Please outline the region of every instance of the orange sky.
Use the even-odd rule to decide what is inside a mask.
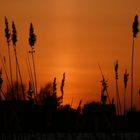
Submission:
[[[114,60],[119,59],[119,86],[120,94],[123,95],[123,76],[125,68],[127,68],[130,74],[131,51],[132,35],[132,25],[133,19],[136,14],[140,15],[140,0],[129,0],[125,1],[119,0],[115,1],[109,0],[108,1],[102,0],[50,0],[52,1],[44,0],[0,0],[0,50],[7,58],[7,49],[4,34],[4,16],[7,16],[10,23],[14,19],[17,28],[18,36],[18,41],[17,48],[18,54],[22,68],[22,74],[26,83],[28,80],[28,75],[26,65],[26,52],[29,48],[28,41],[28,37],[29,23],[32,22],[34,26],[37,37],[36,50],[36,66],[38,83],[38,87],[43,86],[47,81],[52,81],[54,77],[57,77],[58,85],[58,90],[61,81],[63,72],[67,73],[66,74],[65,95],[64,99],[65,103],[70,103],[72,98],[74,98],[74,106],[76,106],[81,98],[85,102],[93,100],[100,101],[100,83],[101,77],[98,65],[99,62],[105,76],[109,81],[109,93],[112,98],[115,94],[114,65]],[[139,73],[140,69],[139,60],[140,48],[139,44],[140,40],[139,34],[136,40],[136,45],[134,63],[134,77],[135,105],[138,105],[138,90],[140,87],[140,77]],[[127,105],[130,101],[130,77],[127,92]],[[123,102],[122,95],[121,97]]]

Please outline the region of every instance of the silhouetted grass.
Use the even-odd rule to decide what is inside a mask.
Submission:
[[[35,63],[34,56],[35,50],[34,46],[36,41],[36,36],[34,32],[33,24],[31,23],[30,22],[29,34],[29,38],[28,42],[29,40],[29,44],[31,48],[32,49],[28,52],[31,53],[32,57],[33,66],[34,74],[34,80],[35,82],[34,81],[35,85],[35,97],[36,99],[37,89],[37,83],[36,74]]]
[[[22,75],[21,77],[21,72],[18,60],[16,48],[17,36],[16,26],[15,25],[13,21],[12,23],[12,37],[13,47],[15,55],[16,67],[16,72],[17,86],[17,96],[18,94],[18,75],[19,73],[19,77],[21,82],[22,93],[24,99],[25,98],[23,86]]]
[[[122,112],[121,109],[122,111],[121,106],[121,105],[119,93],[118,82],[118,59],[114,65],[115,74],[116,86],[116,97],[117,111],[118,115],[123,113]]]
[[[131,111],[133,107],[133,77],[134,71],[133,73],[134,69],[133,71],[134,67],[133,69],[134,65],[133,67],[134,64],[133,63],[134,59],[133,61],[134,57],[134,39],[136,38],[139,31],[138,26],[139,25],[138,20],[138,16],[137,14],[134,18],[134,21],[132,27],[133,36],[132,47],[132,56],[131,69]]]
[[[13,87],[13,81],[12,72],[11,59],[10,46],[11,37],[11,33],[9,28],[9,24],[7,19],[5,16],[5,35],[7,43],[8,49],[9,62],[10,74],[11,83],[11,87]],[[12,91],[11,90],[11,92],[12,92]]]
[[[34,76],[32,75],[32,71],[30,61],[27,56],[27,67],[29,75],[29,81],[28,90],[26,90],[26,87],[23,83],[21,74],[21,68],[19,65],[16,48],[17,38],[17,33],[15,24],[12,21],[12,36],[11,34],[7,18],[5,18],[5,35],[8,47],[8,51],[10,74],[10,81],[6,68],[6,59],[4,60],[0,53],[0,57],[6,77],[3,81],[2,74],[2,69],[0,69],[0,112],[2,116],[0,115],[0,130],[12,131],[12,122],[16,117],[14,130],[18,131],[19,128],[21,132],[22,131],[29,131],[33,132],[40,131],[54,131],[52,132],[59,131],[61,132],[66,131],[74,132],[79,131],[85,132],[86,131],[90,132],[108,131],[106,132],[123,131],[129,131],[138,128],[140,124],[139,118],[140,116],[140,111],[132,110],[133,104],[133,67],[134,45],[134,38],[136,38],[138,31],[138,17],[136,14],[133,24],[133,33],[132,56],[131,84],[131,110],[126,112],[125,108],[126,96],[126,92],[128,77],[127,69],[124,74],[124,115],[122,115],[121,109],[120,98],[118,88],[118,62],[117,60],[114,66],[115,71],[116,89],[116,102],[117,106],[116,108],[113,100],[111,104],[110,97],[108,91],[108,80],[106,80],[101,69],[100,64],[99,67],[101,72],[102,78],[101,82],[102,86],[101,93],[101,101],[97,103],[94,101],[87,103],[82,106],[82,100],[80,100],[78,105],[76,109],[72,108],[73,98],[70,104],[62,105],[64,96],[64,89],[66,77],[64,72],[61,83],[60,88],[58,88],[56,77],[54,78],[52,82],[48,83],[43,87],[41,87],[39,93],[37,87],[37,78],[36,73],[34,56],[35,50],[36,36],[34,32],[33,23],[30,24],[29,33],[29,40],[30,49],[29,53],[31,54],[33,64],[33,68]],[[12,39],[15,56],[16,66],[17,69],[16,74],[17,77],[15,82],[13,81],[12,72],[11,58],[10,49],[10,42]],[[2,87],[3,83],[7,81],[8,85],[7,90],[3,92]],[[58,89],[60,90],[62,96],[58,96]],[[20,84],[18,79],[18,75],[20,79]],[[9,118],[6,117],[8,113]],[[117,114],[115,113],[117,108]],[[9,120],[6,122],[7,118]]]
[[[126,91],[128,79],[129,73],[128,75],[127,70],[126,68],[124,75],[124,114],[125,116],[125,112],[126,100]]]

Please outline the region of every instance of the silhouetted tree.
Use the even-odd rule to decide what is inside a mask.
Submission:
[[[64,90],[65,78],[65,73],[63,73],[63,79],[62,80],[60,89],[62,94],[62,100],[63,102]]]
[[[55,91],[53,86],[55,86],[50,83],[47,84],[46,85],[46,86],[41,88],[38,96],[40,103],[41,104],[45,105],[47,109],[52,110],[57,110],[61,102],[61,97],[57,97],[56,91]]]
[[[61,97],[58,97],[56,91],[56,78],[54,78],[54,80],[53,84],[51,83],[46,84],[46,86],[41,88],[37,99],[38,99],[38,103],[42,105],[43,105],[43,107],[45,110],[44,114],[45,118],[46,118],[44,123],[47,130],[48,129],[52,129],[54,122],[55,113],[59,110],[57,109],[60,108],[60,104],[62,100],[61,101]]]

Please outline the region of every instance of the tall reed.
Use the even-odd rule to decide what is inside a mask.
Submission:
[[[108,80],[106,80],[104,76],[101,68],[99,64],[98,64],[102,77],[101,83],[102,83],[101,95],[101,99],[104,99],[102,100],[104,105],[105,102],[106,104],[106,96],[108,99],[109,104],[111,104],[110,95],[109,97],[108,89],[107,91],[108,85],[107,84]],[[104,100],[104,101],[103,102],[103,100]]]
[[[30,85],[32,85],[34,97],[35,99],[35,88],[34,84],[32,71],[29,57],[28,53],[27,52],[27,56],[26,60],[28,72],[30,81]]]
[[[126,100],[126,91],[128,79],[129,73],[128,75],[127,70],[125,70],[124,77],[124,114],[125,116],[125,112]]]
[[[120,114],[122,114],[121,108],[121,104],[120,99],[118,85],[118,59],[114,65],[115,74],[116,88],[116,100],[117,106],[118,110],[117,108],[118,112],[118,116]]]
[[[19,76],[21,84],[22,91],[23,97],[24,100],[25,98],[24,89],[23,85],[23,81],[22,78],[19,64],[17,54],[16,46],[17,38],[17,34],[16,27],[13,21],[12,24],[12,39],[13,47],[15,55],[16,67],[16,71],[17,81],[17,85],[18,83],[18,74],[19,72]],[[18,89],[17,88],[17,95],[18,95]],[[18,84],[17,86],[17,87],[18,88]]]
[[[62,95],[62,101],[63,103],[64,90],[65,78],[65,73],[63,73],[63,76],[60,88]]]
[[[139,31],[138,26],[139,25],[138,20],[138,16],[137,14],[134,18],[133,24],[132,27],[133,36],[132,43],[132,53],[131,66],[131,112],[133,108],[133,77],[134,71],[133,73],[134,69],[134,67],[133,69],[134,65],[133,62],[134,64],[133,60],[134,62],[134,39],[136,38]]]
[[[13,84],[12,71],[11,60],[10,47],[11,35],[8,22],[7,18],[5,16],[5,35],[7,43],[8,49],[9,63],[10,73],[11,87],[11,92],[12,92],[14,91],[12,90],[13,88]],[[12,94],[13,94],[14,93],[12,93]]]
[[[11,86],[10,82],[7,71],[6,66],[6,60],[5,56],[3,60],[2,56],[0,52],[0,59],[5,73],[7,82],[7,88],[13,89],[11,87]]]
[[[31,23],[30,22],[29,34],[29,38],[28,42],[29,40],[29,44],[31,48],[32,49],[28,52],[31,53],[32,57],[33,65],[34,74],[35,84],[35,94],[37,94],[37,81],[36,74],[35,63],[34,56],[35,50],[34,46],[36,41],[36,36],[34,32],[33,24]]]

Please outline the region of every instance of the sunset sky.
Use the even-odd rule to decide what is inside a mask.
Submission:
[[[110,96],[115,98],[114,62],[118,59],[119,63],[119,89],[122,102],[123,104],[123,75],[126,68],[130,74],[131,58],[132,30],[132,23],[136,14],[140,17],[140,0],[113,0],[108,0],[49,0],[0,0],[0,51],[2,55],[6,57],[8,62],[6,41],[4,31],[5,26],[4,21],[5,15],[8,19],[10,27],[12,21],[15,22],[18,34],[17,50],[20,63],[22,70],[22,75],[26,85],[29,79],[26,63],[27,50],[29,50],[28,38],[29,36],[29,25],[32,21],[37,37],[37,41],[35,47],[36,51],[35,53],[36,69],[37,73],[38,89],[46,83],[53,80],[55,76],[57,79],[57,85],[58,93],[60,93],[60,86],[63,72],[67,74],[66,75],[64,102],[69,104],[74,97],[73,106],[77,106],[77,105],[81,98],[85,103],[92,100],[100,101],[101,87],[101,82],[102,77],[98,66],[98,62],[101,66],[106,79],[108,79],[108,91]],[[134,104],[140,108],[139,97],[138,91],[140,87],[140,36],[139,34],[135,41],[134,73]],[[127,92],[127,104],[130,108],[130,76],[129,78]],[[14,67],[14,60],[13,50],[11,44],[11,51],[13,59],[12,63]],[[13,70],[13,75],[16,73]]]

